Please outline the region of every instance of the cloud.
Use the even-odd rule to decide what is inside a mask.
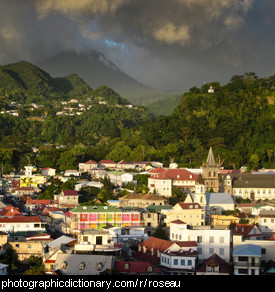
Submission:
[[[273,33],[272,0],[121,0],[0,0],[0,64],[23,59],[34,61],[45,59],[65,50],[81,51],[86,50],[99,50],[103,52],[116,64],[132,76],[143,82],[156,87],[170,83],[175,85],[174,81],[178,79],[178,87],[186,87],[188,83],[180,80],[180,76],[185,80],[189,80],[196,75],[201,77],[194,81],[190,86],[207,78],[218,78],[230,74],[234,71],[247,71],[254,66],[254,71],[271,72],[272,62],[265,61],[270,57],[274,43],[271,36]],[[267,64],[266,69],[262,64]]]

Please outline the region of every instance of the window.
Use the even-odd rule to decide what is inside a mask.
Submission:
[[[224,243],[224,237],[222,235],[220,238],[220,243]]]
[[[224,255],[224,248],[220,248],[219,251],[219,255],[222,256]]]
[[[174,265],[178,265],[178,259],[174,259]]]
[[[198,236],[197,238],[197,242],[200,243],[202,243],[202,236]]]
[[[210,236],[209,241],[210,243],[214,243],[214,237],[212,236]]]
[[[181,259],[181,265],[184,266],[185,266],[185,260],[183,259]]]
[[[192,260],[188,260],[188,266],[192,266]]]

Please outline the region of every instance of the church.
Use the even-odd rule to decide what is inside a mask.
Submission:
[[[202,172],[202,178],[204,182],[205,188],[206,186],[206,191],[217,192],[219,192],[219,177],[218,172],[219,174],[219,169],[216,163],[212,147],[210,147],[206,163],[202,166],[203,171]]]

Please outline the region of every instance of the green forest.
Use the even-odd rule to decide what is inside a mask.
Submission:
[[[78,167],[78,163],[91,159],[97,161],[104,159],[136,161],[160,161],[167,165],[173,160],[183,167],[200,167],[205,160],[210,146],[212,145],[218,164],[226,168],[237,169],[245,165],[249,169],[262,168],[275,168],[275,145],[274,136],[275,104],[274,87],[275,77],[258,78],[256,74],[252,72],[232,76],[231,80],[225,85],[215,82],[204,84],[200,87],[194,86],[182,96],[179,105],[175,107],[171,114],[164,116],[153,115],[147,108],[140,106],[134,108],[128,107],[130,103],[106,85],[93,89],[76,74],[64,77],[54,78],[39,68],[24,61],[0,67],[0,162],[4,173],[21,170],[28,163],[40,168],[51,167],[61,171]],[[57,115],[64,107],[63,103],[75,99],[85,107],[85,111],[80,115]],[[16,104],[19,116],[11,116],[8,111],[14,109]],[[214,90],[213,94],[208,92],[211,85]],[[32,103],[40,106],[30,109]],[[39,149],[34,153],[34,148]]]

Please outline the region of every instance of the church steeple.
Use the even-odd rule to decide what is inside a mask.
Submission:
[[[217,166],[215,160],[214,154],[213,151],[212,146],[211,146],[209,151],[207,159],[206,166],[211,166],[215,167]]]
[[[203,169],[202,177],[206,188],[208,191],[211,190],[215,191],[213,192],[218,192],[219,190],[218,168],[218,167],[216,163],[212,147],[210,147],[206,163],[204,164]]]

